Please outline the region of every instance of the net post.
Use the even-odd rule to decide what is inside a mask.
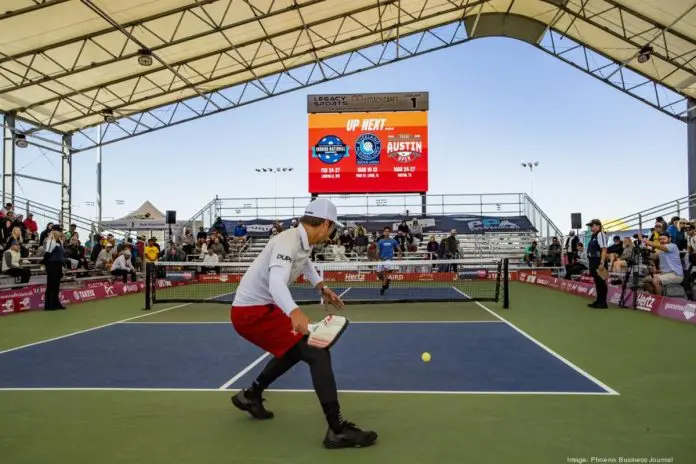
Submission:
[[[145,272],[145,300],[146,298],[145,305],[145,310],[150,310],[152,306],[151,302],[152,280],[152,275],[153,267],[152,263],[146,263]]]
[[[509,309],[510,305],[509,304],[509,258],[504,258],[503,263],[503,309]]]

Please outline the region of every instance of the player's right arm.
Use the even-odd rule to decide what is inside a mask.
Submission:
[[[309,319],[299,308],[292,297],[288,285],[290,277],[292,265],[292,247],[283,240],[278,240],[273,245],[271,251],[269,267],[269,291],[276,305],[286,314],[291,318],[294,330],[304,334],[308,332]]]

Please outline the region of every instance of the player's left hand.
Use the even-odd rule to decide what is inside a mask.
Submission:
[[[327,287],[323,287],[322,294],[324,300],[330,303],[335,307],[339,309],[344,307],[345,305],[344,303],[337,294]]]

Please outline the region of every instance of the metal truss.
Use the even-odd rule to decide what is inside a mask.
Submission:
[[[96,137],[93,130],[87,129],[75,133],[73,151],[89,150],[97,146],[111,143],[222,112],[269,98],[362,72],[435,51],[444,49],[470,41],[462,20],[447,25],[387,41],[382,44],[344,54],[270,76],[253,80],[227,89],[217,90],[207,94],[207,99],[195,97],[138,114],[121,120],[116,124],[107,124],[100,140]],[[618,63],[584,45],[576,43],[555,30],[548,30],[544,37],[536,47],[543,51],[670,116],[686,122],[685,109],[686,98],[659,84],[624,67]],[[209,104],[209,100],[216,102],[215,106]]]
[[[25,123],[29,142],[62,154],[62,139],[54,134],[73,124],[83,127],[73,133],[72,152],[83,151],[220,112],[466,42],[476,37],[476,25],[483,9],[490,8],[497,0],[448,0],[434,10],[425,2],[419,11],[403,9],[400,0],[386,0],[307,23],[303,10],[323,0],[298,0],[280,7],[274,1],[266,2],[264,11],[250,1],[244,1],[253,14],[235,22],[224,21],[234,0],[203,0],[120,25],[89,0],[81,2],[106,21],[109,28],[12,56],[0,56],[0,95],[34,87],[53,95],[22,108],[16,123]],[[687,120],[686,97],[670,80],[673,75],[687,76],[685,86],[696,79],[696,41],[671,29],[689,10],[671,24],[666,26],[630,10],[615,0],[545,0],[556,13],[536,47],[676,119]],[[140,47],[151,51],[156,65],[140,72],[82,88],[71,88],[65,83],[85,72],[114,65],[137,57]],[[635,51],[632,58],[619,62],[587,45],[581,33],[580,22],[611,35]],[[226,44],[222,49],[205,50],[179,61],[165,62],[156,53],[200,39],[225,36]],[[651,45],[653,62],[668,66],[669,71],[657,79],[648,68],[642,75],[632,63],[642,46]],[[226,36],[237,28],[252,24],[258,26],[264,33],[246,42],[234,43]],[[0,15],[0,28],[3,19],[66,2],[62,0],[34,0],[22,9]],[[293,17],[300,24],[275,33],[266,30],[267,21]],[[444,15],[456,15],[460,20],[422,30],[424,24]],[[50,56],[54,50],[62,50],[71,46],[75,57],[59,63]],[[33,64],[41,60],[52,63],[58,70],[50,75],[35,71]],[[182,23],[193,18],[201,22],[201,27],[184,35],[178,32]],[[103,124],[104,130],[97,136],[95,126],[103,123],[102,110],[112,110],[117,122]],[[120,37],[123,44],[117,51],[102,45],[106,37]],[[360,14],[377,13],[375,25],[362,23]],[[156,27],[163,18],[174,26],[165,34]],[[483,13],[515,15],[515,0],[506,4],[507,12]],[[464,23],[476,16],[471,38]],[[367,47],[346,51],[355,43],[373,43]],[[320,31],[337,24],[330,37]],[[218,7],[214,15],[204,7],[214,4]],[[170,75],[166,84],[153,76]],[[203,72],[200,62],[215,63]],[[150,38],[148,48],[140,38],[145,34]],[[160,103],[142,112],[153,100]],[[83,56],[92,51],[89,63]],[[18,74],[17,66],[27,70]],[[71,116],[63,116],[67,107]],[[286,46],[277,45],[282,38]]]

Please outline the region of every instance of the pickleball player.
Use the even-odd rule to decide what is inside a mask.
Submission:
[[[377,266],[377,274],[383,284],[380,290],[380,294],[383,295],[389,287],[390,281],[389,275],[393,270],[390,265],[389,262],[393,260],[395,251],[399,248],[399,242],[391,237],[391,228],[388,226],[383,229],[383,235],[377,243],[378,253],[379,259],[384,263]]]
[[[326,241],[341,224],[337,220],[336,205],[325,199],[316,199],[307,206],[298,227],[285,230],[270,241],[244,274],[236,291],[230,314],[231,321],[238,334],[249,342],[270,353],[273,357],[249,388],[242,390],[232,397],[233,404],[239,409],[247,412],[256,419],[270,419],[275,416],[264,407],[262,394],[272,383],[301,361],[309,365],[314,388],[328,424],[328,428],[323,442],[325,447],[330,449],[368,446],[374,444],[378,435],[371,431],[364,431],[342,418],[335,379],[329,350],[310,346],[307,341],[309,319],[299,308],[294,301],[288,286],[302,274],[320,293],[324,300],[338,307],[343,306],[343,302],[332,290],[325,286],[309,258],[313,245]]]

